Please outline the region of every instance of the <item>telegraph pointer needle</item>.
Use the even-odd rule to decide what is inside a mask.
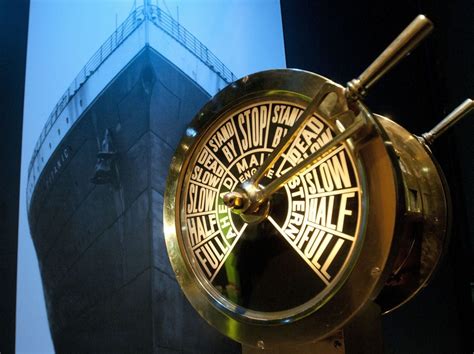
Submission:
[[[341,133],[336,136],[330,141],[324,145],[319,149],[309,156],[301,161],[284,174],[271,181],[268,185],[261,189],[261,198],[266,199],[279,189],[287,182],[306,168],[311,165],[344,141],[352,136],[364,127],[366,123],[363,119],[358,119]]]
[[[240,185],[235,191],[227,193],[223,198],[225,204],[235,212],[245,214],[259,213],[260,208],[268,199],[274,193],[293,177],[327,153],[337,145],[348,139],[367,124],[364,120],[356,118],[353,123],[346,128],[320,149],[298,163],[288,171],[274,180],[264,188],[258,184],[265,175],[289,146],[294,141],[304,128],[306,123],[317,110],[328,93],[335,92],[331,85],[323,85],[293,126],[274,150],[269,155],[251,178]],[[422,41],[431,31],[433,27],[432,22],[423,15],[418,15],[405,29],[376,59],[359,77],[350,81],[345,90],[343,99],[349,102],[364,98],[369,88]],[[336,92],[339,96],[341,93]]]
[[[327,94],[333,91],[328,91],[329,86],[323,86],[301,114],[295,123],[277,146],[263,162],[262,164],[253,175],[248,182],[249,183],[256,187],[261,180],[277,160],[296,138],[302,130],[309,119],[315,112]]]
[[[335,92],[331,85],[327,85],[322,86],[315,96],[298,118],[288,132],[282,139],[277,146],[263,162],[249,180],[242,183],[240,187],[235,191],[227,193],[223,198],[224,204],[235,212],[240,213],[248,210],[252,204],[256,209],[264,201],[260,196],[261,189],[258,187],[261,180],[283,153],[292,143],[303,129],[306,123],[315,112],[328,93]],[[252,203],[249,199],[253,199]],[[271,195],[266,193],[267,196]]]

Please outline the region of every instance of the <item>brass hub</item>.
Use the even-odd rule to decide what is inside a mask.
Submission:
[[[270,208],[270,200],[261,198],[260,189],[249,183],[243,183],[242,185],[232,192],[228,193],[223,196],[223,201],[226,206],[230,208],[233,213],[238,214],[247,223],[258,223],[264,220],[268,216]]]

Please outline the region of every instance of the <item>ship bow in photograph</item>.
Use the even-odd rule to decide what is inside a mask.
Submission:
[[[57,352],[145,352],[168,353],[239,353],[240,346],[219,334],[200,318],[182,294],[168,260],[163,234],[162,217],[164,187],[172,154],[188,123],[210,97],[236,78],[201,42],[160,8],[146,4],[135,9],[98,50],[58,102],[44,128],[34,152],[29,171],[27,194],[29,224],[39,262],[52,338]]]

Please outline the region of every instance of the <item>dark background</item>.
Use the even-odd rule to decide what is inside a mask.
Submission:
[[[309,70],[328,77],[339,83],[345,83],[360,74],[365,68],[418,13],[425,13],[435,24],[435,31],[422,45],[371,90],[367,103],[374,112],[390,116],[414,133],[420,134],[428,130],[467,97],[474,97],[474,74],[472,67],[474,52],[474,1],[461,0],[443,1],[319,1],[281,0],[287,62],[287,66]],[[472,115],[435,142],[433,149],[447,177],[453,200],[453,224],[452,241],[436,278],[419,297],[383,320],[386,353],[472,353],[472,311],[469,282],[473,279],[472,248],[474,237],[474,145],[471,138],[474,133],[474,120]],[[0,0],[0,222],[0,353],[14,353],[15,331],[17,226],[24,85],[29,0]]]
[[[392,118],[413,133],[420,134],[427,131],[467,97],[474,98],[474,0],[434,1],[349,1],[281,0],[287,66],[312,71],[343,84],[358,76],[395,37],[421,12],[433,21],[435,29],[427,40],[372,88],[366,101],[372,111]],[[473,140],[474,128],[474,112],[433,144],[433,151],[446,175],[451,191],[453,203],[453,217],[452,240],[445,258],[435,279],[415,300],[383,318],[386,353],[448,354],[472,353],[472,310],[470,294],[470,282],[473,278],[473,271],[471,246],[474,239],[474,148]]]

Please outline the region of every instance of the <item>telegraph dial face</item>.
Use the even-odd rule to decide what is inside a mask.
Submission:
[[[320,76],[301,71],[279,70],[255,74],[237,82],[222,91],[201,110],[189,126],[173,158],[167,184],[164,207],[165,236],[169,256],[178,281],[193,306],[213,325],[227,335],[239,341],[253,343],[254,336],[263,336],[271,328],[268,335],[279,341],[279,329],[296,337],[313,338],[341,325],[370,297],[379,276],[359,279],[353,271],[362,255],[366,258],[363,267],[381,266],[386,256],[386,246],[365,244],[368,213],[367,179],[362,159],[351,140],[338,144],[321,158],[296,175],[269,197],[264,213],[255,218],[248,218],[234,212],[224,202],[223,198],[251,177],[293,125],[314,95],[327,85],[340,95],[342,87]],[[337,100],[332,97],[306,123],[296,139],[286,148],[259,183],[263,188],[338,135],[342,129],[330,111]],[[360,286],[363,294],[356,299],[353,295]],[[358,114],[368,114],[361,105]]]
[[[237,308],[242,315],[252,318],[267,318],[268,314],[281,319],[297,316],[309,308],[316,306],[331,292],[347,271],[358,238],[361,210],[361,189],[353,155],[348,146],[342,144],[288,183],[270,198],[268,215],[256,220],[247,220],[234,212],[223,203],[223,196],[251,177],[303,111],[304,107],[288,98],[276,96],[262,99],[251,100],[229,110],[213,120],[190,155],[180,192],[179,219],[184,250],[195,274],[206,291],[230,310]],[[261,182],[263,186],[293,167],[301,159],[330,141],[336,133],[326,119],[314,115],[306,125],[299,137],[279,159]]]

